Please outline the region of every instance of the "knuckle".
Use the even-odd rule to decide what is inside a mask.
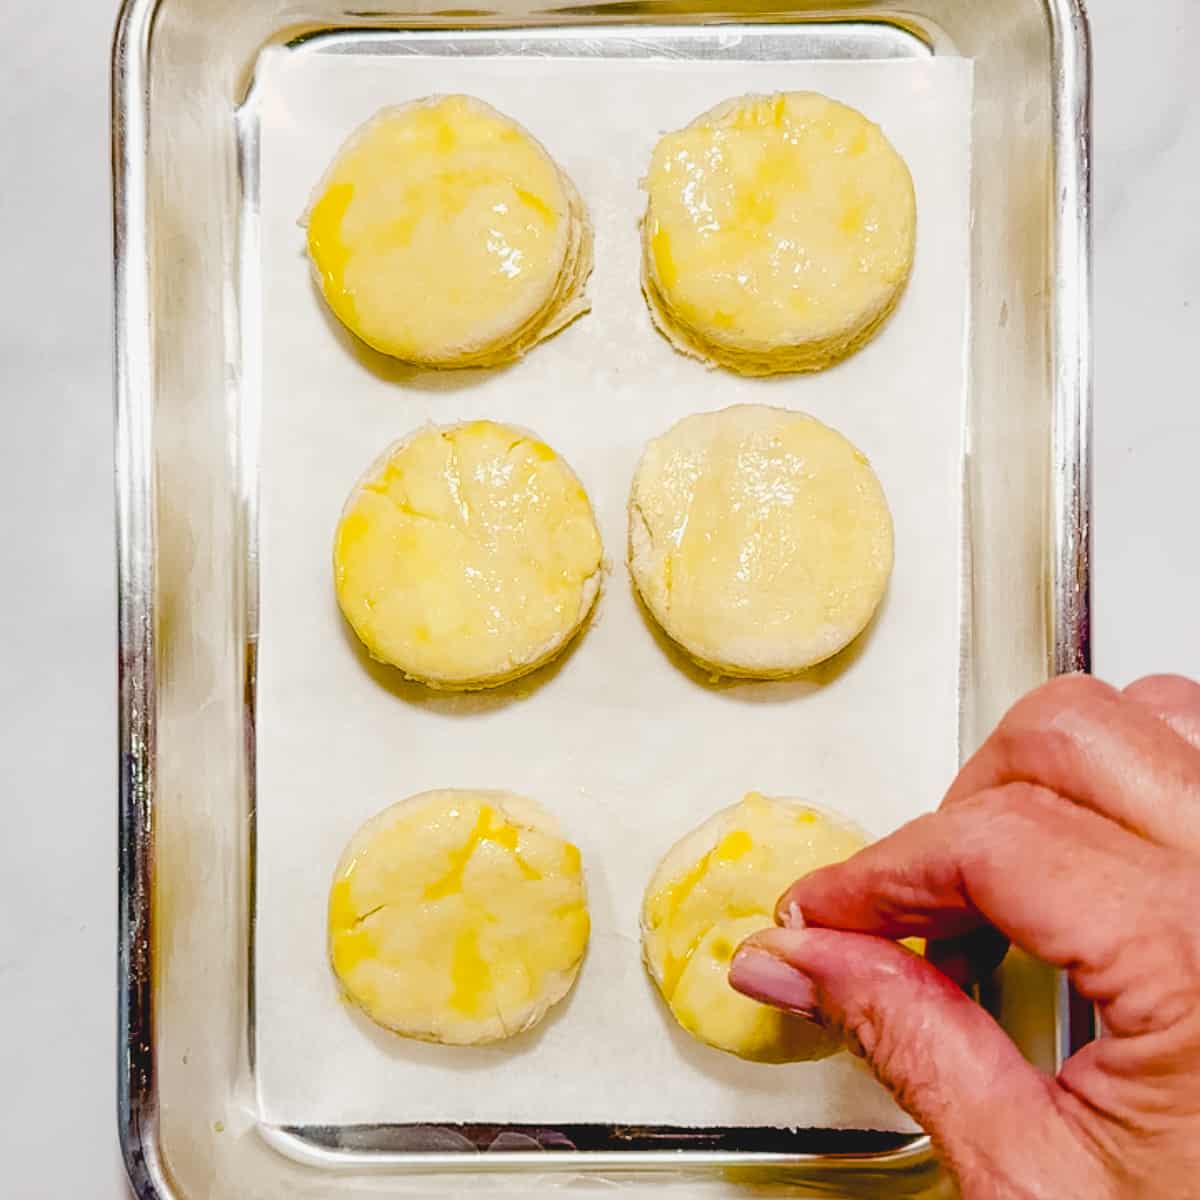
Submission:
[[[1057,828],[1063,817],[1064,802],[1051,790],[1030,782],[1016,781],[988,789],[960,802],[955,811],[957,822],[953,833],[960,874],[967,879],[994,875],[1001,847],[1010,847],[1016,857],[1024,848],[1036,845],[1046,834],[1047,830]]]
[[[1002,728],[1010,724],[1018,728],[1043,728],[1054,723],[1064,713],[1090,710],[1110,702],[1117,693],[1111,686],[1089,675],[1071,674],[1056,677],[1043,684],[1015,703],[1000,723]]]
[[[1054,677],[1039,687],[1034,694],[1043,696],[1063,706],[1074,706],[1091,702],[1109,700],[1117,694],[1116,689],[1109,684],[1090,674],[1072,673]]]
[[[866,1004],[851,1003],[844,1008],[837,1024],[837,1031],[851,1052],[870,1063],[885,1081],[890,1083],[884,1069],[887,1056],[888,1042],[883,1033],[884,1027],[877,1014]]]
[[[1043,718],[1039,722],[1006,722],[997,730],[996,745],[1012,779],[1040,775],[1071,761],[1078,751],[1077,738],[1072,731],[1055,723],[1053,718]]]
[[[1153,675],[1140,679],[1126,688],[1123,695],[1129,700],[1158,716],[1169,720],[1173,716],[1193,720],[1200,719],[1200,683],[1180,675]]]
[[[1163,911],[1171,913],[1175,918],[1172,925],[1174,946],[1172,956],[1177,964],[1194,1006],[1200,999],[1200,928],[1193,918],[1200,895],[1200,873],[1193,863],[1187,862],[1173,872],[1169,892],[1165,900]]]
[[[1126,1037],[1170,1029],[1180,1029],[1196,1020],[1200,1007],[1200,932],[1192,918],[1200,886],[1200,880],[1192,864],[1159,865],[1155,885],[1147,891],[1142,909],[1114,961],[1114,996],[1111,1002],[1111,1022]]]
[[[917,1040],[901,1036],[888,1025],[867,1012],[859,1012],[842,1032],[851,1051],[866,1060],[879,1080],[891,1091],[900,1105],[908,1111],[929,1114],[939,1101],[937,1081],[929,1058]]]
[[[1194,980],[1189,983],[1174,967],[1174,962],[1161,962],[1161,969],[1131,981],[1110,1003],[1108,1022],[1122,1037],[1138,1037],[1162,1031],[1179,1029],[1196,1014],[1197,992]],[[1178,949],[1168,941],[1162,945],[1162,959],[1166,960],[1173,950]]]
[[[1140,701],[1153,703],[1158,701],[1173,702],[1177,701],[1194,702],[1200,698],[1200,683],[1180,674],[1160,673],[1142,677],[1127,686],[1123,691],[1126,696]]]
[[[836,1031],[852,1053],[866,1061],[876,1076],[893,1094],[901,1105],[912,1113],[932,1114],[942,1099],[938,1082],[937,1055],[930,1053],[929,1027],[919,1016],[921,1005],[906,1011],[876,1003],[864,998],[848,1003],[839,1015]]]
[[[998,823],[1020,828],[1044,824],[1046,813],[1059,807],[1058,797],[1049,789],[1032,782],[1017,780],[982,791],[963,801],[960,807],[961,817],[967,822],[984,830],[994,829]]]

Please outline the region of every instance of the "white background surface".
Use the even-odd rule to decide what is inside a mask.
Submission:
[[[115,1136],[115,627],[111,469],[111,313],[107,79],[113,5],[107,0],[4,0],[0,7],[0,400],[6,416],[0,448],[0,809],[0,1196],[117,1200],[125,1194]],[[1094,646],[1097,672],[1121,683],[1149,670],[1200,671],[1200,540],[1195,531],[1200,502],[1200,397],[1194,353],[1200,334],[1200,238],[1193,218],[1200,189],[1200,90],[1195,85],[1200,26],[1195,0],[1091,0],[1096,66],[1096,542]]]

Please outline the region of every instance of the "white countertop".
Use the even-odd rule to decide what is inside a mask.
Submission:
[[[0,1159],[5,1165],[0,1193],[18,1200],[75,1197],[112,1200],[125,1195],[115,1131],[115,615],[113,538],[108,63],[113,0],[4,0],[0,7],[0,265],[0,399],[8,417],[0,451],[0,543],[7,566],[0,584],[0,732],[4,826],[0,847]],[[1194,353],[1200,342],[1200,238],[1194,217],[1200,190],[1200,13],[1194,0],[1091,0],[1095,63],[1095,506],[1094,647],[1096,672],[1120,683],[1150,671],[1175,670],[1200,675],[1200,536],[1200,397]]]

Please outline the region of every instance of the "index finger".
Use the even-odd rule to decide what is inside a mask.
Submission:
[[[1134,930],[1145,926],[1155,903],[1153,881],[1163,873],[1160,849],[1096,814],[1031,785],[1011,783],[918,819],[845,861],[812,873],[795,883],[778,901],[777,920],[892,937],[953,938],[988,924],[1043,960],[1079,972],[1081,989],[1104,987],[1097,977]]]

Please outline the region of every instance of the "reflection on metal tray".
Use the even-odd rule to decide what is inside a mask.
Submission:
[[[114,54],[114,109],[121,678],[121,1140],[139,1196],[240,1197],[403,1195],[443,1190],[512,1188],[514,1173],[571,1183],[572,1193],[673,1186],[683,1195],[725,1194],[739,1182],[786,1182],[811,1194],[933,1196],[946,1185],[924,1138],[809,1130],[371,1126],[275,1128],[259,1123],[253,1059],[255,576],[254,326],[241,307],[244,244],[253,243],[255,157],[235,116],[251,87],[257,54],[268,45],[387,53],[425,29],[421,54],[549,53],[559,56],[738,58],[736,34],[754,27],[756,54],[791,59],[905,58],[950,53],[975,60],[972,282],[967,427],[962,745],[969,752],[1016,694],[1053,673],[1088,666],[1089,129],[1086,27],[1076,0],[917,0],[901,15],[865,1],[784,7],[767,0],[657,0],[439,13],[421,7],[345,11],[333,0],[129,0],[121,17]],[[1050,1066],[1088,1033],[1086,1017],[1041,967],[1010,957],[989,1004],[1032,1057]],[[428,1173],[455,1171],[442,1190]]]

